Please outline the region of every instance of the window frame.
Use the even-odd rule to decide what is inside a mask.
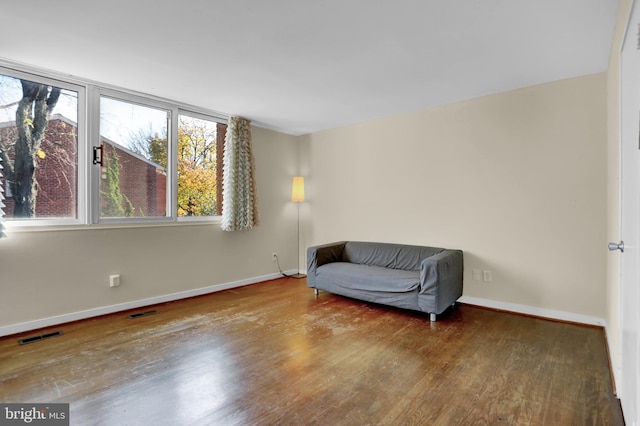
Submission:
[[[100,147],[100,99],[104,97],[118,101],[165,111],[167,112],[167,151],[168,155],[167,166],[166,211],[166,216],[109,218],[101,217],[100,198],[101,164],[92,165],[92,159],[88,159],[87,164],[91,163],[91,218],[93,224],[105,224],[170,222],[174,220],[174,203],[173,177],[176,162],[174,152],[175,139],[173,135],[175,127],[176,107],[168,103],[116,90],[98,87],[92,89],[91,112],[91,153],[94,148]]]
[[[187,109],[179,108],[176,117],[175,124],[175,153],[172,154],[177,164],[177,144],[178,136],[179,116],[183,115],[198,119],[206,120],[221,124],[227,124],[227,120],[208,114]],[[203,216],[178,216],[177,211],[178,206],[177,203],[178,196],[177,189],[178,178],[177,167],[175,167],[175,178],[172,179],[172,183],[175,183],[175,197],[171,197],[175,202],[175,214],[178,222],[188,222],[211,221],[221,221],[221,211],[219,215]],[[220,191],[216,194],[217,198],[222,196],[222,182],[217,182],[218,186],[216,190]],[[223,158],[216,158],[217,166],[222,167]]]
[[[77,217],[73,219],[44,219],[40,218],[17,220],[5,219],[5,227],[8,231],[51,230],[96,229],[107,227],[140,227],[185,224],[208,224],[220,222],[222,216],[191,216],[177,217],[177,158],[178,116],[182,114],[227,125],[228,115],[203,108],[135,91],[34,67],[16,64],[0,58],[0,73],[15,78],[21,78],[78,92],[77,141]],[[100,218],[100,165],[92,165],[93,148],[100,146],[100,96],[105,96],[116,100],[167,111],[169,115],[167,132],[168,142],[167,177],[168,181],[167,200],[167,216],[160,217]],[[220,168],[224,159],[218,158]]]
[[[5,227],[9,230],[15,227],[65,226],[86,224],[88,216],[87,201],[87,165],[85,159],[87,155],[86,121],[86,86],[75,82],[40,73],[21,70],[4,64],[0,61],[0,74],[17,79],[22,79],[59,88],[77,92],[77,118],[76,125],[77,137],[76,186],[76,218],[48,218],[14,219],[5,217]]]

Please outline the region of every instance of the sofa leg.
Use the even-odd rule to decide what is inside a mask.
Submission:
[[[436,314],[434,313],[430,313],[430,320],[431,322],[435,322],[436,320]]]
[[[317,296],[318,296],[319,292],[320,291],[316,288],[314,288],[314,295]]]

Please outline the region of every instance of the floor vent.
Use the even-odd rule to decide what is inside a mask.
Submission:
[[[151,310],[151,311],[142,312],[129,315],[129,318],[134,319],[135,319],[146,316],[153,315],[158,313],[159,312],[155,310]]]
[[[40,335],[22,339],[19,340],[19,345],[23,345],[40,341],[54,337],[60,336],[64,334],[60,331],[55,331],[57,332],[48,333]]]

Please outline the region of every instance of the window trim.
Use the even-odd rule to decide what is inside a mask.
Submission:
[[[177,184],[178,180],[177,171],[177,165],[176,163],[175,172],[175,178],[171,180],[175,185],[175,197],[171,197],[175,202],[175,213],[178,222],[191,222],[212,221],[217,221],[221,222],[222,214],[206,216],[177,216]],[[211,121],[217,123],[226,125],[228,120],[224,120],[220,118],[211,115],[193,111],[192,110],[179,108],[176,115],[175,136],[175,141],[178,141],[178,128],[179,124],[178,121],[180,115],[184,115],[198,119]],[[177,143],[174,143],[175,151],[172,155],[177,163]],[[216,158],[217,166],[222,167],[223,158]],[[221,189],[221,182],[216,182],[219,186],[218,189]],[[223,195],[221,192],[215,195],[218,197]]]
[[[91,184],[92,194],[90,211],[93,224],[108,223],[141,223],[170,222],[175,220],[174,210],[176,210],[174,206],[173,176],[175,167],[174,151],[175,139],[173,135],[175,126],[174,124],[177,108],[167,103],[155,100],[151,100],[140,96],[110,89],[96,87],[92,90],[91,129],[91,149],[100,146],[100,100],[102,96],[116,101],[129,103],[140,106],[167,111],[167,131],[168,143],[167,152],[172,154],[167,158],[167,176],[169,180],[166,190],[166,210],[169,214],[164,216],[144,217],[104,218],[100,215],[100,199],[101,168],[98,164],[93,166],[91,170],[92,180]]]
[[[5,220],[5,226],[9,231],[26,232],[34,230],[45,231],[80,229],[96,229],[130,227],[144,227],[182,224],[189,225],[221,223],[221,216],[203,216],[177,217],[177,155],[178,117],[180,113],[224,124],[228,121],[228,115],[223,113],[124,88],[34,66],[16,63],[0,58],[0,73],[17,78],[23,78],[78,92],[77,143],[77,219],[43,219]],[[168,210],[171,214],[164,217],[142,218],[100,218],[100,194],[99,190],[100,178],[100,167],[92,167],[91,160],[92,147],[97,146],[99,139],[99,104],[100,94],[119,100],[171,111],[171,118],[168,122],[169,148],[171,155],[168,162],[169,191],[167,195]]]
[[[15,219],[5,217],[5,226],[9,231],[16,226],[22,227],[79,225],[87,223],[87,181],[86,154],[87,141],[86,134],[86,86],[77,83],[59,79],[51,76],[32,73],[27,71],[17,70],[12,67],[6,66],[0,60],[0,74],[19,79],[24,79],[38,83],[45,84],[68,90],[77,92],[77,119],[76,124],[77,134],[76,191],[76,218],[53,218]]]

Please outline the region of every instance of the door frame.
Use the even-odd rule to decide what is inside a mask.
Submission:
[[[626,103],[623,98],[626,81],[628,86],[629,77],[623,77],[629,73],[625,71],[624,63],[625,49],[640,49],[640,28],[638,28],[638,38],[631,36],[630,31],[637,29],[633,24],[634,13],[637,13],[638,2],[632,0],[619,52],[619,82],[618,86],[619,96],[618,102],[619,108],[618,126],[619,130],[619,156],[618,160],[619,174],[619,198],[618,202],[619,214],[618,235],[620,240],[626,238],[623,220],[625,208],[624,189],[624,182],[635,176],[636,180],[640,179],[640,160],[634,165],[636,173],[624,179],[625,171],[630,168],[625,167],[625,136],[628,126],[624,107]],[[637,401],[628,401],[629,395],[625,395],[623,383],[626,376],[623,365],[625,341],[624,325],[625,313],[625,293],[623,275],[623,262],[634,261],[633,257],[629,255],[638,253],[636,246],[631,253],[627,254],[627,258],[623,259],[624,253],[618,253],[618,327],[617,331],[618,341],[618,362],[614,370],[614,377],[616,384],[616,393],[624,408],[623,400],[634,406],[633,412],[626,413],[625,420],[631,425],[638,425],[640,421],[640,407]],[[636,368],[635,389],[636,399],[640,399],[640,364]],[[637,40],[638,46],[628,46],[626,41],[633,42]],[[640,109],[635,113],[640,127]],[[640,73],[638,73],[638,83],[632,86],[640,88]],[[640,256],[634,260],[640,265]],[[636,327],[640,330],[640,320]],[[640,189],[640,180],[636,185]],[[633,232],[639,231],[637,227]],[[637,105],[640,107],[640,100]]]

